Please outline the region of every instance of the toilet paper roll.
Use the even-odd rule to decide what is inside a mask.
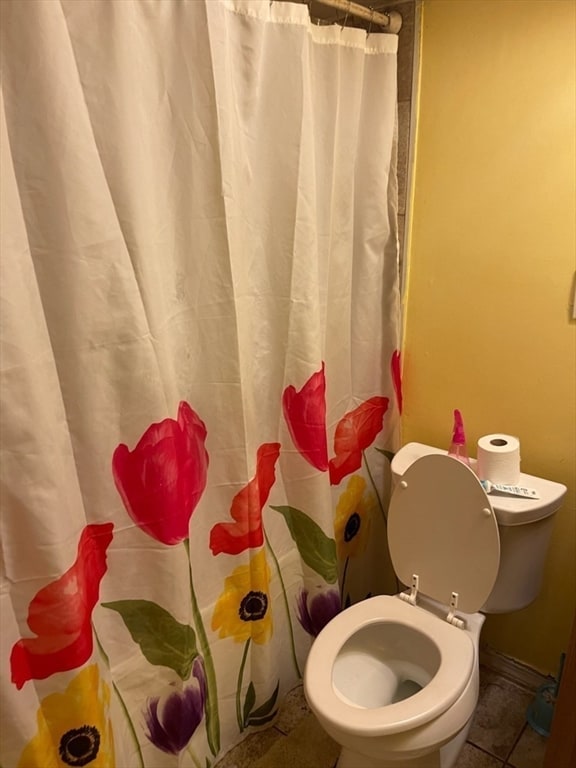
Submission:
[[[477,461],[476,471],[480,479],[502,484],[515,485],[520,482],[520,444],[518,438],[503,434],[491,434],[482,437],[478,440]]]

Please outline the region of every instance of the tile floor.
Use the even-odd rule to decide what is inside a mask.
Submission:
[[[546,739],[538,735],[525,721],[526,710],[534,694],[484,667],[481,667],[479,702],[468,740],[459,758],[456,768],[543,768]],[[253,733],[219,762],[217,768],[334,768],[340,749],[320,728],[306,705],[301,686],[288,693],[274,727],[259,733]]]

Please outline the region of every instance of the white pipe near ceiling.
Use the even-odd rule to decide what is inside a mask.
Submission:
[[[396,34],[400,31],[402,24],[402,17],[400,13],[393,11],[381,13],[361,5],[350,0],[317,0],[320,4],[333,7],[343,12],[363,19],[385,28],[387,32]]]

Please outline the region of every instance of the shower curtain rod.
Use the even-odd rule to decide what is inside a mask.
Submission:
[[[358,4],[349,0],[317,0],[320,4],[336,8],[348,14],[361,18],[370,22],[386,28],[387,32],[398,34],[402,25],[402,15],[396,11],[380,13],[374,10]]]

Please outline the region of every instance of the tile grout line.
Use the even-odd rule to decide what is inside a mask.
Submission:
[[[526,729],[529,725],[527,721],[525,721],[516,738],[514,741],[512,746],[506,757],[505,763],[508,765],[513,753],[521,739]],[[514,768],[512,764],[511,768]]]
[[[471,745],[473,748],[490,757],[498,762],[502,768],[505,768],[505,760],[490,752],[484,748],[478,745],[471,741],[467,740],[467,744]]]

